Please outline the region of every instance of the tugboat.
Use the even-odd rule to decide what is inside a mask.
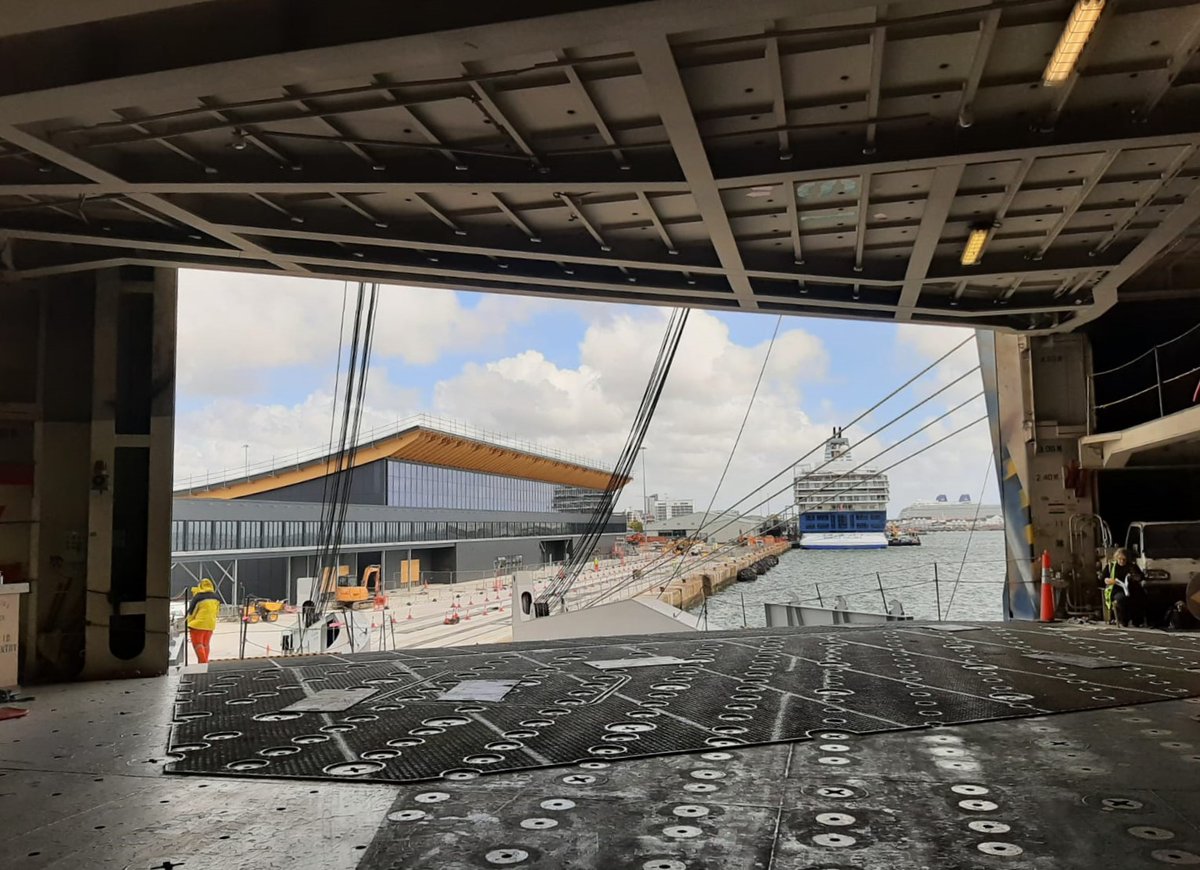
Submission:
[[[910,530],[901,530],[896,524],[889,524],[887,528],[887,543],[889,547],[910,546],[921,546],[921,541],[918,535],[914,532]]]

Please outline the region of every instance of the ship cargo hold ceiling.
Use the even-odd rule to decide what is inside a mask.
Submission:
[[[1188,292],[1200,267],[1200,60],[1200,3],[1109,0],[1075,70],[1061,86],[1046,87],[1041,77],[1074,4],[1052,0],[985,3],[717,2],[576,3],[513,3],[501,11],[344,2],[100,0],[57,4],[0,22],[0,277],[16,280],[118,264],[165,265],[384,282],[536,296],[1034,330],[1075,328],[1124,298]],[[962,265],[964,244],[977,229],[987,230],[980,262]]]

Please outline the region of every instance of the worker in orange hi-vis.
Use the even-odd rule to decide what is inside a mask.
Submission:
[[[211,637],[217,625],[220,606],[220,600],[210,579],[204,577],[192,591],[192,597],[187,616],[187,623],[190,639],[199,663],[207,663],[209,659]]]

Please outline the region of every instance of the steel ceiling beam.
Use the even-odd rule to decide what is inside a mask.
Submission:
[[[649,219],[660,239],[663,243],[669,256],[677,256],[679,252],[652,203],[644,193],[639,192],[638,197],[639,202],[646,211]]]
[[[389,225],[387,221],[364,206],[355,200],[341,193],[334,192],[331,196],[378,229],[387,229]]]
[[[601,251],[607,253],[612,251],[611,247],[602,234],[583,211],[581,205],[574,200],[570,195],[563,193],[558,193],[557,198],[566,205],[572,218],[579,224],[596,243]]]
[[[778,39],[773,36],[766,40],[765,51],[766,74],[770,93],[772,98],[772,111],[778,130],[779,160],[789,160],[793,157],[788,126],[789,121],[782,66]]]
[[[1096,245],[1095,252],[1102,253],[1133,223],[1144,208],[1152,202],[1163,187],[1177,176],[1182,167],[1196,151],[1196,146],[1188,146],[1181,149],[1178,154],[1164,170],[1159,177],[1145,187],[1136,202],[1129,206],[1125,206],[1127,212],[1124,218],[1117,221],[1110,232]]]
[[[459,224],[437,205],[432,200],[429,194],[414,194],[414,200],[420,203],[426,211],[449,229],[456,235],[462,236],[466,236],[467,232],[461,228]]]
[[[202,98],[201,102],[212,116],[224,123],[232,123],[231,133],[235,144],[240,137],[242,145],[249,143],[272,159],[280,167],[286,169],[298,169],[300,163],[264,140],[257,130],[253,121],[245,124],[235,122],[225,114],[222,107],[210,98]],[[170,136],[156,140],[164,143],[170,139],[177,139],[182,137]],[[137,129],[144,130],[140,125]]]
[[[870,206],[870,195],[871,173],[865,173],[859,177],[859,193],[855,231],[854,260],[854,271],[859,272],[863,270],[863,257],[866,233],[868,228],[867,219]]]
[[[885,26],[878,26],[871,31],[870,40],[871,59],[870,60],[868,88],[866,96],[866,117],[871,120],[878,118],[882,86],[882,79],[887,30]],[[867,155],[874,154],[876,150],[877,122],[870,120],[867,125],[863,151]]]
[[[467,180],[457,174],[451,179],[396,180],[384,178],[366,181],[362,177],[278,180],[215,179],[202,181],[128,181],[106,173],[88,182],[23,182],[0,185],[0,195],[43,195],[64,197],[107,194],[219,194],[246,195],[250,193],[290,195],[341,193],[352,194],[415,194],[443,190],[539,194],[549,198],[557,191],[580,189],[596,194],[688,194],[694,192],[688,180],[569,176],[558,178],[536,175],[520,182],[507,178]],[[1077,155],[1118,148],[1132,150],[1163,147],[1182,147],[1200,144],[1199,115],[1188,119],[1195,126],[1185,131],[1123,137],[1079,138],[1075,141],[1028,144],[1029,134],[1019,130],[1016,137],[1024,141],[1003,148],[961,152],[946,148],[932,148],[923,153],[843,164],[833,162],[808,168],[749,175],[732,174],[714,177],[717,188],[724,190],[845,178],[869,172],[876,174],[930,169],[953,164],[968,165]],[[37,139],[42,146],[64,154],[62,150]],[[1055,186],[1078,183],[1073,180]]]
[[[964,165],[941,166],[935,171],[923,212],[920,227],[913,243],[896,312],[896,320],[909,321],[917,304],[951,207],[964,171]]]
[[[34,267],[10,271],[6,270],[0,270],[0,283],[4,283],[70,274],[85,271],[94,271],[126,265],[131,261],[127,258],[119,257],[58,263],[45,266]]]
[[[465,169],[460,159],[421,119],[419,107],[457,100],[471,100],[475,95],[465,88],[447,91],[443,84],[426,96],[420,98],[398,92],[382,92],[378,101],[333,109],[308,108],[303,111],[275,112],[265,117],[197,123],[163,132],[139,128],[132,134],[103,136],[89,140],[80,137],[89,130],[103,127],[56,130],[54,136],[76,141],[84,149],[109,147],[146,141],[163,140],[248,126],[297,121],[326,121],[393,107],[402,109],[414,120],[413,127],[424,126],[423,134],[430,143],[431,150],[442,150],[457,169]],[[793,111],[834,109],[848,102],[869,102],[871,91],[851,96],[841,95],[834,99],[818,97],[785,101],[783,122],[775,119],[779,134],[824,126],[820,123],[787,124],[786,115]],[[963,85],[956,80],[940,84],[887,88],[881,83],[877,102],[908,98],[926,98],[958,95],[961,101]],[[753,105],[733,111],[696,114],[699,124],[772,114],[776,110],[772,106]],[[615,142],[616,133],[642,133],[651,127],[643,121],[605,123],[614,137],[614,142],[586,149],[589,153],[619,150]],[[1138,74],[1156,74],[1162,71],[1157,63],[1131,62],[1096,70],[1095,75]],[[1038,86],[1041,80],[1024,77],[1003,76],[979,82],[977,88],[1018,88],[1025,85]],[[454,145],[459,153],[491,144],[481,140],[468,140]],[[546,81],[506,91],[513,94],[545,87]],[[569,149],[564,151],[538,152],[545,158],[581,152]],[[639,143],[638,148],[669,147],[669,142]],[[764,131],[758,130],[728,135],[757,135]],[[413,144],[393,142],[391,146],[415,148]],[[618,76],[631,78],[637,74],[635,70]],[[529,141],[530,149],[537,151],[536,142]],[[374,76],[376,81],[387,81],[383,76]],[[564,72],[562,82],[570,82]],[[587,81],[580,78],[586,88]]]
[[[558,52],[557,59],[565,63],[562,70],[571,86],[580,97],[589,120],[609,148],[620,169],[625,171],[630,168],[628,160],[618,144],[608,124],[601,113],[597,108],[586,83],[582,80],[574,66],[574,60],[567,51]]]
[[[452,269],[439,264],[427,266],[405,263],[388,263],[377,260],[367,261],[348,258],[318,256],[300,253],[288,255],[297,264],[327,266],[336,269],[350,266],[359,270],[367,269],[402,274],[406,276],[479,281],[494,281],[531,288],[550,287],[580,291],[595,290],[628,293],[631,285],[623,282],[588,280],[572,277],[568,278],[523,274],[499,274],[463,269]],[[728,292],[692,288],[688,287],[638,283],[639,290],[646,293],[683,298],[721,298],[733,300],[733,295]]]
[[[134,191],[127,194],[130,199],[165,216],[228,244],[248,255],[265,260],[289,272],[305,272],[302,268],[287,260],[277,259],[268,251],[194,214],[155,194]],[[74,173],[100,184],[124,184],[118,177],[15,127],[9,126],[0,126],[0,138]]]
[[[958,118],[959,127],[971,127],[974,122],[974,103],[998,28],[1001,15],[1001,9],[993,9],[985,14],[979,22],[979,34],[973,54],[971,66],[963,82],[959,103]]]
[[[955,143],[938,144],[918,152],[850,163],[827,162],[823,165],[744,175],[730,174],[717,177],[717,184],[722,190],[754,187],[790,182],[794,184],[853,177],[868,171],[877,174],[922,170],[935,170],[942,166],[1009,162],[1029,157],[1036,159],[1078,155],[1119,148],[1128,150],[1200,144],[1200,114],[1187,118],[1186,130],[1137,135],[1113,136],[1112,124],[1105,128],[1103,136],[1077,136],[1067,141],[1029,142],[1037,138],[1053,139],[1050,135],[1043,137],[1030,134],[1026,129],[1011,125],[994,135],[981,135],[980,128],[974,126],[970,132],[978,137],[978,143],[993,146],[974,150],[960,140]],[[1004,144],[994,147],[998,141]]]
[[[1071,220],[1087,198],[1102,180],[1104,175],[1121,153],[1119,149],[1113,149],[1101,155],[1096,169],[1087,177],[1083,186],[1062,213],[1058,220],[1049,229],[1034,255],[1034,259],[1041,259]]]
[[[1076,312],[1074,318],[1058,328],[1072,328],[1095,319],[1116,304],[1121,285],[1151,263],[1153,259],[1193,226],[1200,218],[1200,185],[1191,192],[1184,202],[1175,208],[1130,251],[1119,265],[1109,271],[1092,287],[1093,305],[1081,311]]]
[[[786,211],[792,250],[793,261],[795,266],[804,266],[801,219],[800,215],[802,211],[799,207],[795,187],[791,184],[785,184],[784,189],[784,194],[786,198]]]
[[[665,128],[714,248],[741,307],[748,310],[757,309],[753,291],[715,178],[677,65],[669,42],[664,35],[637,42],[635,53],[648,92]]]
[[[1148,95],[1141,108],[1142,115],[1146,117],[1151,115],[1196,54],[1200,49],[1200,15],[1198,15],[1191,26],[1182,36],[1175,50],[1170,57],[1157,84]]]
[[[466,181],[460,174],[454,182],[432,179],[399,181],[356,178],[311,180],[214,180],[210,182],[149,180],[141,182],[129,181],[109,175],[102,180],[61,182],[0,184],[0,196],[29,194],[74,197],[85,195],[128,195],[139,193],[166,195],[248,195],[252,193],[287,195],[329,194],[334,191],[358,195],[381,194],[409,195],[450,191],[513,194],[536,194],[550,198],[558,191],[582,189],[593,195],[603,194],[635,196],[639,191],[651,194],[689,194],[690,190],[687,180],[631,179],[618,181],[589,177],[571,177],[548,180],[541,175],[524,182],[502,179]]]
[[[508,205],[500,195],[493,193],[492,198],[498,209],[508,220],[512,224],[525,235],[531,243],[540,243],[541,239],[513,208]]]
[[[490,91],[483,82],[471,81],[470,86],[473,96],[472,100],[486,118],[497,130],[500,134],[506,137],[528,158],[532,165],[540,171],[545,169],[541,159],[523,134],[506,116],[494,100]]]
[[[184,148],[167,138],[163,138],[155,141],[165,149],[207,172],[211,169],[207,162],[201,159]],[[117,111],[113,113],[123,118],[129,119],[128,111]],[[133,129],[143,132],[147,132],[145,127],[134,122]]]
[[[383,163],[354,142],[343,141],[344,146],[348,151],[374,171],[379,171],[384,168]],[[350,135],[349,129],[339,120],[335,116],[322,114],[316,119],[324,126],[337,135],[344,138]],[[289,99],[293,99],[308,111],[315,111],[314,105],[305,93],[295,86],[286,86],[282,89]]]

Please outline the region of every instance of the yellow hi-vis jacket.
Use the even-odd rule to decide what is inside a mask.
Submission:
[[[215,592],[214,585],[210,579],[205,578],[201,580],[197,586],[192,588],[192,597],[188,612],[187,627],[200,631],[210,631],[216,629],[220,606],[220,598]]]

